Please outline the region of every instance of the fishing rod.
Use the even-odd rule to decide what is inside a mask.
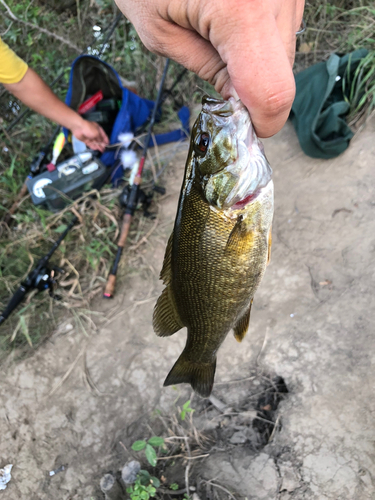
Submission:
[[[156,119],[156,115],[160,105],[163,92],[163,89],[170,60],[167,58],[165,65],[157,96],[148,127],[148,132],[143,145],[143,149],[141,158],[139,162],[138,169],[134,179],[128,196],[126,202],[126,206],[123,217],[121,230],[117,246],[117,251],[114,262],[109,275],[103,296],[103,298],[113,298],[116,282],[116,278],[118,267],[125,244],[129,233],[130,227],[140,196],[141,191],[140,187],[143,169],[145,162],[153,127]]]
[[[71,221],[63,232],[53,245],[47,254],[42,257],[37,263],[34,269],[29,273],[24,281],[20,285],[11,298],[2,314],[0,314],[0,326],[24,299],[28,292],[34,289],[41,291],[48,289],[51,297],[55,299],[60,299],[53,292],[57,274],[62,274],[66,271],[56,266],[49,267],[49,260],[78,220],[80,220],[75,215]],[[109,169],[107,175],[92,186],[99,192],[102,188],[111,177],[119,166],[118,162],[114,162],[116,163]]]
[[[48,289],[49,293],[52,298],[58,298],[53,294],[53,289],[56,282],[55,278],[56,274],[65,272],[64,270],[56,266],[49,267],[49,260],[60,245],[68,233],[78,220],[79,219],[75,216],[61,235],[51,248],[47,254],[40,259],[35,267],[28,275],[24,281],[20,285],[8,303],[7,307],[0,316],[0,325],[6,320],[13,311],[24,299],[26,295],[30,290],[35,289],[42,291]]]

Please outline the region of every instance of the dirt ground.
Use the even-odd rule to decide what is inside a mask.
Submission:
[[[375,404],[373,374],[375,359],[373,344],[375,317],[374,281],[375,245],[375,200],[374,196],[375,124],[374,120],[354,139],[346,153],[331,161],[313,160],[303,155],[290,122],[276,137],[265,141],[266,153],[274,170],[275,206],[272,259],[254,302],[249,332],[241,345],[230,334],[219,353],[214,393],[229,406],[236,401],[242,383],[224,384],[262,371],[282,376],[290,391],[279,407],[279,421],[282,425],[268,445],[255,454],[245,445],[234,447],[230,452],[217,450],[200,463],[201,474],[207,479],[217,478],[238,497],[250,500],[327,499],[334,500],[375,499]],[[14,464],[11,481],[0,497],[5,500],[33,499],[99,500],[98,485],[101,475],[126,459],[120,442],[128,446],[139,437],[139,426],[156,408],[166,413],[174,411],[176,390],[161,387],[165,377],[184,346],[185,334],[180,332],[169,338],[156,338],[150,322],[155,301],[162,288],[158,278],[167,239],[173,225],[186,154],[187,145],[180,151],[166,175],[167,195],[159,201],[158,224],[144,245],[139,248],[140,274],[132,267],[124,277],[114,302],[97,301],[92,308],[103,313],[99,328],[86,334],[64,323],[34,355],[19,363],[7,362],[0,368],[0,468],[9,463]],[[190,387],[180,386],[176,395],[190,399]],[[65,470],[51,477],[48,472],[66,464]]]

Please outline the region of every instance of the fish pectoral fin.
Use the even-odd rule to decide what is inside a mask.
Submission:
[[[171,282],[172,276],[171,260],[172,258],[172,248],[174,232],[172,231],[168,241],[165,253],[162,269],[160,273],[160,278],[163,282],[166,286],[167,285]]]
[[[153,318],[153,327],[156,334],[162,337],[172,335],[184,326],[179,316],[173,297],[173,293],[169,284],[163,291],[158,299],[154,309]]]
[[[196,392],[203,397],[208,397],[211,393],[213,386],[216,367],[216,358],[210,363],[195,363],[190,360],[187,352],[184,350],[172,368],[164,382],[164,386],[176,385],[183,383],[190,383],[195,392]]]
[[[271,254],[272,238],[272,225],[271,225],[268,236],[268,250],[267,261],[266,265],[268,265],[270,262],[271,258]]]
[[[246,226],[242,222],[243,218],[241,214],[237,219],[237,220],[229,236],[225,249],[225,253],[235,250],[237,253],[239,248],[246,233]]]
[[[234,335],[235,339],[239,342],[241,342],[245,336],[248,330],[249,325],[251,308],[253,302],[252,298],[248,309],[245,313],[237,322],[234,328]]]

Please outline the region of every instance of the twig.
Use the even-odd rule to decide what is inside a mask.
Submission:
[[[272,441],[278,427],[278,424],[281,417],[280,413],[277,417],[276,421],[275,421],[273,429],[268,441],[269,444]]]
[[[203,480],[206,484],[210,484],[215,487],[219,489],[220,489],[228,494],[233,500],[237,500],[231,492],[222,486],[217,484],[218,483],[213,483],[212,480],[208,481]]]
[[[135,251],[136,250],[144,243],[147,242],[148,239],[150,235],[151,235],[158,225],[159,222],[158,219],[156,219],[153,226],[152,227],[145,236],[142,237],[138,242],[138,243],[129,247],[129,250]]]
[[[16,17],[4,0],[0,0],[0,2],[5,8],[7,12],[7,17],[10,17],[14,21],[19,22],[31,28],[36,29],[58,40],[64,44],[72,48],[79,53],[83,52],[79,47],[69,41],[58,35],[44,28],[42,28],[32,23],[23,20]]]
[[[266,327],[266,329],[262,346],[257,356],[256,361],[256,365],[260,364],[259,363],[259,360],[264,349],[266,345],[267,341],[267,336],[268,330]]]
[[[56,386],[45,396],[46,398],[52,396],[63,384],[72,372],[77,364],[80,358],[83,354],[85,349],[85,346],[80,352],[71,366]]]
[[[166,460],[174,458],[180,458],[182,457],[186,459],[187,460],[193,460],[201,458],[205,458],[209,456],[209,454],[198,455],[198,456],[187,457],[183,454],[177,454],[179,455],[175,455],[164,457],[160,457],[156,460]]]
[[[257,377],[255,376],[252,376],[241,379],[238,379],[232,380],[225,382],[219,382],[215,383],[215,387],[217,387],[223,385],[227,385],[231,384],[244,382],[247,381],[253,380]]]
[[[223,413],[227,409],[227,405],[211,394],[208,399],[214,407],[218,410]]]
[[[189,485],[189,476],[190,466],[191,454],[189,443],[189,440],[187,436],[184,436],[185,440],[186,447],[188,455],[188,459],[187,464],[185,470],[185,485],[187,492],[188,497],[190,496],[189,494],[190,490]]]

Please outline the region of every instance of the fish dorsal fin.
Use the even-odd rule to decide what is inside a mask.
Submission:
[[[249,307],[245,313],[237,322],[234,328],[234,336],[237,341],[240,342],[242,341],[246,334],[249,326],[251,307],[253,302],[253,298],[250,303]]]
[[[184,326],[179,316],[175,303],[170,283],[163,291],[156,303],[153,316],[153,327],[156,334],[162,337],[172,335]]]
[[[167,285],[171,282],[172,276],[171,260],[172,258],[172,250],[173,238],[174,232],[172,231],[168,241],[165,253],[162,269],[160,273],[160,278],[163,282],[166,286]]]

